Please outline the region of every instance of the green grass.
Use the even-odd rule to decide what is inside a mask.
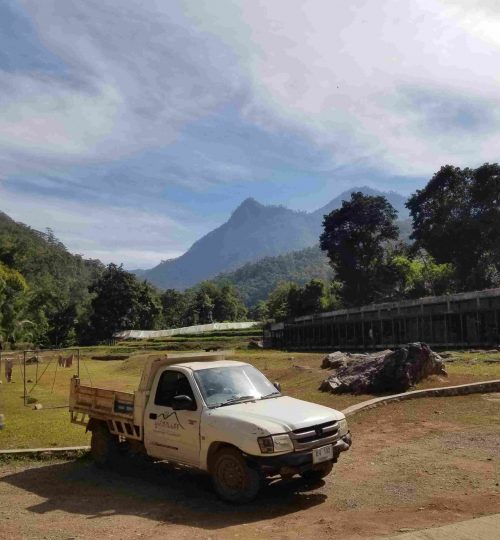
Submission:
[[[0,412],[4,413],[6,426],[0,433],[0,448],[26,448],[52,446],[68,446],[89,444],[89,437],[84,428],[70,423],[67,409],[54,407],[67,405],[70,381],[76,370],[76,365],[71,369],[56,368],[55,355],[52,353],[52,363],[48,363],[50,356],[44,356],[44,363],[38,366],[39,375],[47,368],[36,387],[28,395],[42,405],[42,410],[34,410],[32,405],[24,407],[23,402],[23,379],[20,367],[15,365],[14,384],[0,384]],[[240,350],[235,352],[235,358],[251,363],[266,374],[271,381],[280,381],[284,392],[289,395],[335,408],[342,409],[354,403],[368,399],[373,396],[334,395],[318,391],[318,386],[329,372],[319,369],[324,353],[294,353],[270,350]],[[81,358],[80,374],[83,383],[129,391],[133,391],[137,387],[146,358],[165,354],[165,350],[154,350],[150,349],[129,351],[130,357],[124,360],[92,361],[91,356],[125,353],[124,347],[120,345],[112,347],[102,347],[80,348]],[[432,377],[418,385],[417,388],[458,384],[479,380],[500,379],[500,363],[490,364],[484,362],[495,355],[456,353],[457,360],[447,364],[448,377]],[[37,366],[27,366],[27,379],[35,380]],[[34,383],[28,383],[29,391]]]

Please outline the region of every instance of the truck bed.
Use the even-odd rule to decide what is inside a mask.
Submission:
[[[115,390],[81,385],[78,378],[73,378],[71,382],[69,408],[71,415],[71,422],[86,426],[90,418],[107,422],[111,432],[125,438],[142,439],[142,427],[134,425],[134,394]]]

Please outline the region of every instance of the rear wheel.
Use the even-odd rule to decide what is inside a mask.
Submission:
[[[104,467],[113,463],[118,456],[119,441],[117,436],[111,434],[107,426],[104,422],[100,422],[92,427],[91,448],[91,454],[96,464],[100,467]]]
[[[222,448],[216,455],[213,462],[213,466],[211,471],[214,488],[220,498],[226,501],[234,503],[242,503],[249,502],[256,497],[262,485],[262,476],[259,471],[250,467],[247,463],[240,451],[235,448]]]
[[[311,481],[318,481],[330,474],[333,468],[333,462],[330,461],[317,466],[314,468],[303,472],[301,475],[304,479]]]

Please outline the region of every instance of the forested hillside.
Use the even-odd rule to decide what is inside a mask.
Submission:
[[[5,342],[25,341],[31,343],[58,345],[73,343],[77,334],[83,330],[79,327],[83,322],[90,303],[89,285],[103,272],[104,266],[99,261],[83,259],[80,255],[71,255],[62,243],[58,241],[50,230],[44,233],[16,222],[0,211],[0,263],[4,273],[0,275],[0,320],[1,340]],[[19,277],[17,281],[11,280],[14,273]]]
[[[183,294],[167,290],[163,294],[148,283],[114,264],[105,267],[100,261],[83,259],[80,255],[72,255],[50,230],[41,232],[15,221],[0,212],[0,343],[3,348],[58,347],[105,342],[111,339],[115,332],[127,329],[154,329],[202,323],[241,320],[246,317],[246,309],[233,285],[201,284]]]
[[[260,301],[266,299],[269,294],[281,282],[292,282],[302,285],[313,279],[330,280],[334,277],[328,262],[328,259],[318,246],[314,246],[275,257],[266,257],[254,263],[248,263],[233,272],[220,274],[213,280],[217,283],[229,282],[237,288],[243,300],[247,306],[252,307]]]

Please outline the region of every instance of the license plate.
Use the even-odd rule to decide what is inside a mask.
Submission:
[[[313,464],[319,463],[333,459],[333,445],[327,445],[322,447],[313,449],[312,455],[313,459]]]

